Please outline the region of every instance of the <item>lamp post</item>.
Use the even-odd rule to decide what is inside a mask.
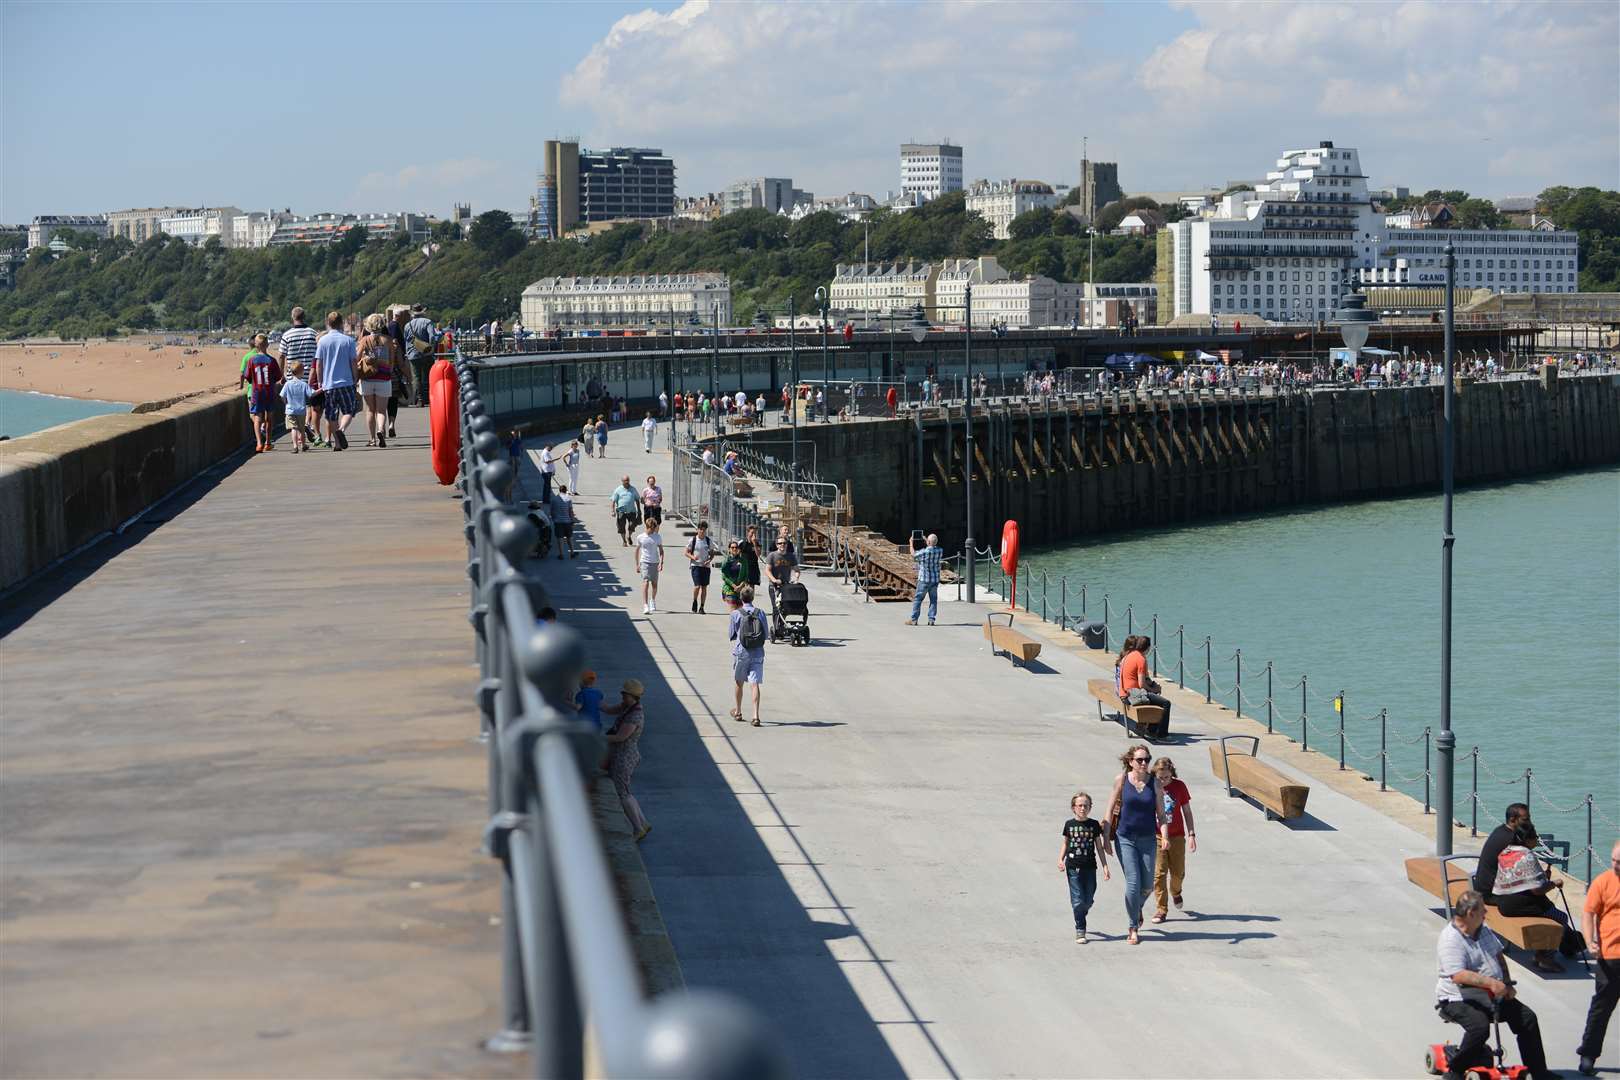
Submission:
[[[673,382],[673,369],[675,346],[675,327],[673,307],[672,301],[669,306],[669,314],[670,336],[668,356],[665,361],[663,375],[664,393],[667,400],[672,400],[674,391]],[[673,413],[670,417],[673,421]]]
[[[1443,535],[1442,539],[1440,731],[1436,738],[1439,766],[1437,789],[1436,854],[1441,857],[1452,854],[1453,784],[1455,736],[1451,729],[1451,643],[1453,528],[1454,446],[1454,305],[1455,257],[1453,245],[1448,242],[1443,250],[1446,276],[1445,295],[1442,474],[1443,486]]]
[[[788,298],[790,369],[790,393],[785,404],[789,409],[792,428],[791,458],[792,476],[795,481],[799,480],[797,405],[798,386],[799,382],[798,363],[795,329],[796,311],[795,299],[791,294]]]
[[[686,321],[686,331],[689,337],[696,336],[702,327],[702,323],[698,316],[697,311],[696,298]],[[685,361],[682,361],[682,387],[684,392]],[[709,392],[712,397],[712,384]]]
[[[720,307],[717,301],[710,305],[713,324],[713,333],[710,370],[709,377],[709,389],[710,397],[714,398],[717,393],[717,376],[719,357],[719,336],[720,332],[719,315]],[[717,418],[720,412],[714,410]]]
[[[976,559],[973,532],[972,479],[974,460],[974,446],[972,412],[973,392],[973,380],[971,354],[971,282],[964,285],[964,309],[965,313],[964,346],[966,379],[964,416],[965,420],[965,496],[966,518],[966,566],[967,602],[976,603],[975,566]]]
[[[1357,291],[1351,291],[1344,296],[1339,307],[1335,312],[1335,321],[1339,327],[1345,345],[1353,355],[1352,359],[1358,358],[1360,350],[1365,346],[1373,323],[1377,321],[1376,313],[1365,309],[1366,297]]]
[[[827,287],[817,287],[815,294],[821,313],[821,327],[823,370],[822,384],[820,392],[823,402],[821,419],[824,423],[828,421],[826,405],[830,369],[829,364],[828,338],[829,300]]]

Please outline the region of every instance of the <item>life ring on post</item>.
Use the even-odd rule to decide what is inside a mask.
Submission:
[[[1010,578],[1009,598],[1009,607],[1016,609],[1017,591],[1017,576],[1020,547],[1018,522],[1009,518],[1004,524],[1001,549],[1001,562],[1003,570]]]
[[[429,384],[431,455],[433,470],[441,485],[451,485],[457,477],[460,445],[459,412],[460,405],[459,382],[452,360],[451,336],[447,331],[442,342],[439,358],[430,369]]]

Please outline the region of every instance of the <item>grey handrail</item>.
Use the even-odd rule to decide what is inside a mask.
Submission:
[[[484,845],[502,864],[503,1029],[485,1042],[490,1051],[532,1051],[534,1076],[548,1080],[572,1080],[585,1076],[585,1030],[590,1027],[604,1076],[718,1080],[785,1079],[792,1073],[775,1032],[753,1009],[725,994],[680,991],[652,999],[645,994],[605,851],[587,800],[587,779],[605,744],[595,728],[561,707],[585,665],[585,640],[566,624],[536,621],[549,599],[543,583],[525,567],[538,535],[524,508],[510,501],[515,477],[477,387],[475,368],[457,352],[454,369],[460,394],[460,471],[473,626],[481,675],[477,697],[488,757],[491,814]]]

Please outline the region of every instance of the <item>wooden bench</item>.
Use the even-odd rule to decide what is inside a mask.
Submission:
[[[1409,881],[1444,901],[1447,919],[1451,918],[1453,903],[1461,893],[1473,887],[1471,877],[1459,867],[1452,866],[1453,859],[1478,859],[1477,855],[1454,855],[1443,858],[1432,856],[1411,857],[1405,860],[1406,873]],[[1503,915],[1494,905],[1486,904],[1485,909],[1485,923],[1503,940],[1528,950],[1554,950],[1559,948],[1564,933],[1562,925],[1553,919],[1541,916],[1520,917]],[[1449,887],[1442,890],[1442,873]]]
[[[1226,785],[1228,796],[1243,795],[1260,805],[1268,818],[1291,819],[1303,816],[1309,792],[1309,786],[1291,780],[1257,758],[1259,740],[1257,736],[1228,735],[1211,744],[1209,749],[1214,775]],[[1228,747],[1231,740],[1248,740],[1252,745],[1247,753]]]
[[[1091,679],[1087,681],[1087,689],[1098,701],[1099,720],[1106,722],[1117,717],[1127,736],[1135,734],[1150,741],[1158,741],[1162,734],[1166,719],[1164,708],[1154,705],[1129,705],[1120,699],[1111,680],[1101,679]],[[1111,717],[1105,710],[1105,702],[1115,704],[1117,708]]]
[[[1028,664],[1039,656],[1042,647],[1041,643],[1012,628],[1013,615],[1009,612],[1005,614],[1008,621],[1006,626],[995,625],[993,621],[995,612],[988,614],[984,628],[984,638],[991,642],[993,656],[1003,653],[1016,663]]]

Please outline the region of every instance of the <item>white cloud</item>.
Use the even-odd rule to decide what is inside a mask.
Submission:
[[[898,186],[898,142],[949,137],[964,145],[968,176],[1025,176],[1066,183],[1076,178],[1082,133],[1091,136],[1093,156],[1117,161],[1127,191],[1191,187],[1262,175],[1280,150],[1326,139],[1360,148],[1374,180],[1508,195],[1562,182],[1614,184],[1620,171],[1620,77],[1613,62],[1620,7],[1572,0],[1471,4],[1411,0],[1396,4],[1183,3],[1172,16],[1140,7],[1033,3],[763,3],[690,0],[671,12],[648,10],[621,18],[561,82],[560,102],[570,113],[593,116],[591,144],[660,146],[676,156],[682,193],[713,190],[746,175],[786,175],[823,195],[856,189],[879,195]],[[1156,28],[1172,21],[1186,27],[1172,38]]]
[[[408,164],[393,170],[379,170],[364,174],[357,183],[355,193],[356,198],[388,198],[391,205],[434,205],[445,197],[458,195],[469,185],[501,173],[503,168],[500,163],[481,158],[469,157],[424,164]]]

